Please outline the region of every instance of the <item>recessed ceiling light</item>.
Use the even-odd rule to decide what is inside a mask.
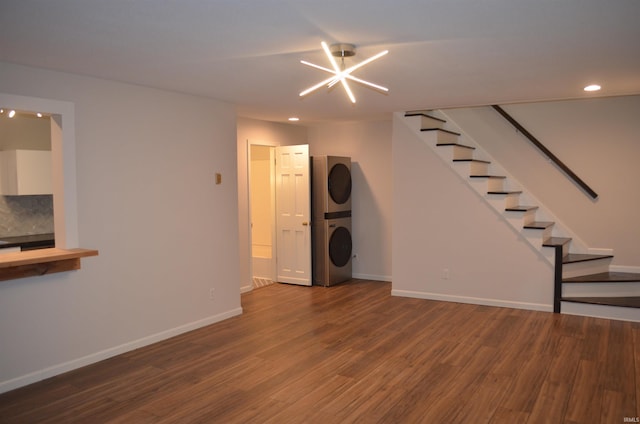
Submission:
[[[601,88],[601,86],[596,84],[591,84],[593,85],[589,85],[585,87],[584,86],[584,91],[590,92],[599,91]]]
[[[16,115],[16,111],[14,110],[10,110],[8,114],[9,119],[10,118],[12,118]]]
[[[287,119],[292,122],[296,122],[300,120],[299,119],[298,117],[291,117]]]

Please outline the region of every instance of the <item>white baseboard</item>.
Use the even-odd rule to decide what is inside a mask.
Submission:
[[[548,312],[553,312],[553,305],[542,304],[511,301],[463,296],[448,295],[436,293],[422,292],[402,290],[392,289],[391,296],[406,297],[433,300],[480,305],[502,307]]]
[[[614,255],[614,253],[613,249],[607,248],[588,248],[588,252],[589,254],[602,255]]]
[[[134,350],[181,334],[190,331],[225,320],[234,316],[242,314],[242,308],[240,307],[200,320],[167,330],[136,340],[63,363],[8,380],[0,382],[0,394],[5,392],[21,387],[76,369],[110,358],[114,356]]]
[[[354,273],[353,275],[352,273],[352,278],[357,279],[369,280],[380,281],[391,282],[393,277],[389,276],[385,276],[368,274]]]
[[[251,284],[243,286],[240,289],[240,294],[249,292],[253,290],[253,285]]]
[[[640,267],[636,266],[627,266],[615,265],[611,265],[610,267],[610,271],[615,272],[639,273],[640,275]]]

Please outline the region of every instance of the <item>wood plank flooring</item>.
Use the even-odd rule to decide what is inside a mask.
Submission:
[[[640,416],[640,324],[531,311],[392,297],[390,283],[355,280],[333,287],[303,287],[275,284],[242,295],[243,315],[22,388],[0,395],[0,423],[419,423],[622,423]]]

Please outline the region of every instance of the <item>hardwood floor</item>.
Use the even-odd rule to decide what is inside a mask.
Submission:
[[[634,323],[510,309],[392,297],[390,283],[355,280],[335,287],[303,287],[275,284],[242,295],[243,315],[87,367],[0,395],[0,423],[356,423],[622,423],[640,416],[640,324]]]

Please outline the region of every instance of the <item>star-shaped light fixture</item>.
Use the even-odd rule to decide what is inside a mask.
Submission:
[[[383,51],[357,64],[345,69],[344,64],[344,57],[355,56],[355,46],[351,44],[335,44],[331,46],[332,50],[330,50],[329,46],[323,41],[321,45],[333,68],[331,69],[302,60],[302,64],[318,69],[331,74],[332,76],[301,92],[298,96],[302,97],[312,92],[325,85],[329,88],[340,82],[352,103],[357,102],[350,88],[347,80],[351,80],[376,89],[381,91],[388,92],[388,88],[366,81],[351,75],[353,71],[387,54],[388,50]],[[338,65],[334,56],[342,58],[342,70]]]

